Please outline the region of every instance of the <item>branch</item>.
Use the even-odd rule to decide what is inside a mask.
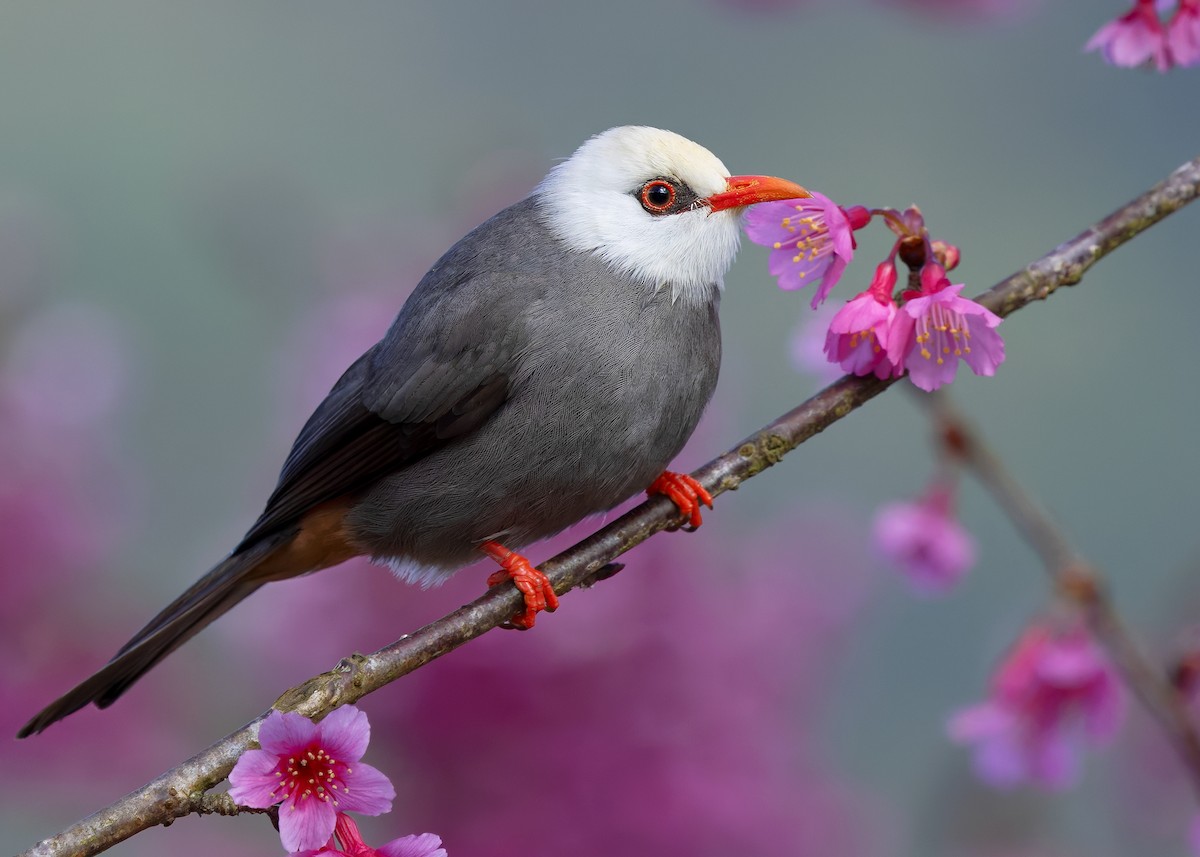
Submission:
[[[372,654],[347,657],[336,668],[284,693],[273,707],[317,718],[338,706],[351,703],[507,621],[519,608],[522,599],[514,587],[501,585],[471,603]],[[262,716],[109,807],[25,852],[21,857],[90,857],[150,826],[169,823],[198,809],[206,792],[227,776],[241,752],[254,746]],[[1200,157],[1182,166],[1160,184],[985,293],[979,301],[1002,317],[1064,286],[1076,284],[1094,263],[1200,194],[1200,161]],[[791,450],[884,391],[895,381],[847,376],[839,380],[692,474],[715,496],[731,490],[781,459]],[[611,560],[658,532],[680,526],[682,518],[671,501],[659,496],[641,504],[586,539],[541,565],[559,595],[581,586],[587,586],[614,573]]]
[[[1090,631],[1105,648],[1133,693],[1159,722],[1178,751],[1195,789],[1200,793],[1200,736],[1184,699],[1172,683],[1168,671],[1157,666],[1129,632],[1109,594],[1101,573],[1078,553],[1057,524],[1021,486],[978,430],[950,401],[948,396],[939,393],[925,398],[949,448],[959,460],[971,469],[1038,555],[1057,591],[1080,607]]]

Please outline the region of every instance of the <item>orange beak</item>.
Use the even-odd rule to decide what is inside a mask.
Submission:
[[[768,176],[745,175],[728,177],[726,190],[708,197],[703,201],[714,211],[747,206],[762,202],[811,197],[811,193],[801,186],[784,179]]]

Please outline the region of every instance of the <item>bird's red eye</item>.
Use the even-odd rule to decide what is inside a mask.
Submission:
[[[641,189],[639,199],[644,209],[652,214],[661,214],[670,209],[676,200],[676,190],[673,184],[663,179],[656,179],[648,182]]]

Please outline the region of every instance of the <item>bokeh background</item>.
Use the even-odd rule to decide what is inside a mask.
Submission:
[[[669,127],[709,146],[733,171],[783,174],[848,204],[921,205],[934,234],[962,247],[961,278],[974,294],[1077,232],[1198,153],[1197,73],[1158,74],[1109,68],[1080,47],[1121,3],[708,0],[472,3],[111,2],[4,4],[0,20],[0,732],[10,736],[32,712],[104,661],[136,628],[232,546],[257,513],[298,426],[345,365],[380,334],[419,275],[464,231],[528,192],[545,170],[596,131],[631,122]],[[400,793],[394,813],[362,824],[374,841],[434,829],[455,855],[1054,855],[1183,854],[1191,797],[1142,711],[1134,711],[1115,747],[1089,757],[1081,785],[1063,794],[991,791],[972,778],[967,753],[945,740],[945,717],[983,695],[991,665],[1049,596],[1035,559],[976,486],[965,483],[959,510],[980,543],[980,563],[948,598],[920,599],[868,547],[873,509],[921,490],[933,466],[927,427],[911,395],[898,387],[721,501],[698,534],[662,536],[630,556],[627,572],[587,593],[573,594],[531,634],[493,634],[365,701],[376,735],[366,760],[390,773]],[[961,377],[954,389],[1014,468],[1111,578],[1120,609],[1166,659],[1195,619],[1198,586],[1196,410],[1193,335],[1200,211],[1184,210],[1098,266],[1082,284],[1005,321],[1009,357],[994,380]],[[258,714],[283,690],[351,652],[380,646],[481,592],[482,566],[430,592],[398,584],[382,569],[357,566],[266,589],[170,658],[109,711],[88,710],[24,743],[0,737],[0,852],[15,852],[110,802]],[[717,397],[681,464],[695,467],[802,399],[820,384],[790,366],[787,345],[808,297],[779,292],[766,273],[766,250],[747,244],[726,283],[724,371]],[[261,818],[186,819],[112,849],[112,855],[280,854],[277,836]],[[873,227],[839,292],[846,298],[864,286],[888,241]]]

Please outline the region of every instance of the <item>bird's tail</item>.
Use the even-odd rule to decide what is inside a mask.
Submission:
[[[226,558],[162,611],[117,652],[107,665],[45,708],[22,727],[18,734],[21,738],[40,732],[50,725],[92,702],[102,709],[111,704],[140,677],[167,655],[268,581],[291,576],[311,570],[306,568],[279,570],[277,560],[295,536],[293,531],[265,539]]]

